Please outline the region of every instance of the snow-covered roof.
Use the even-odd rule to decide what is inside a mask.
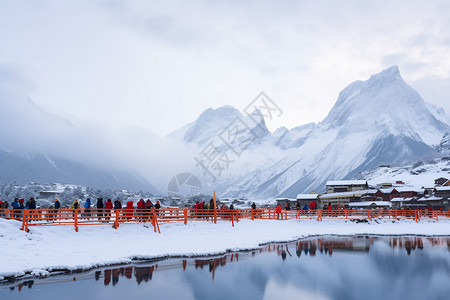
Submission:
[[[396,188],[381,188],[383,189],[379,189],[381,193],[382,192],[384,194],[390,194],[394,189],[397,190]]]
[[[319,197],[322,199],[336,198],[353,197],[360,197],[363,195],[369,194],[373,194],[377,191],[375,190],[362,190],[358,191],[353,191],[337,193],[324,194]]]
[[[349,203],[349,207],[368,207],[373,205],[377,206],[381,206],[390,207],[391,205],[392,204],[387,201],[363,201],[359,202],[355,202]]]
[[[416,198],[411,197],[407,198],[406,198],[397,197],[392,199],[389,201],[394,202],[408,202]]]
[[[422,196],[419,200],[418,198],[418,201],[439,201],[443,199],[442,197],[437,197],[433,195],[434,196],[427,197],[429,198],[423,197]]]
[[[399,192],[411,192],[424,193],[424,189],[420,189],[415,187],[406,187],[402,186],[404,187],[396,187],[395,189]]]
[[[343,185],[341,186],[356,185],[363,185],[367,184],[367,181],[365,180],[338,180],[336,181],[327,181],[326,186],[336,186]]]
[[[284,198],[275,198],[276,201],[286,201],[287,200],[291,201],[295,201],[298,199]]]
[[[435,187],[436,191],[450,191],[450,186],[444,186],[442,187]]]
[[[297,196],[297,200],[303,199],[308,200],[313,200],[318,199],[319,194],[298,194]]]

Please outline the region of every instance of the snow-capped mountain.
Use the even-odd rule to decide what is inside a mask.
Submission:
[[[341,179],[358,177],[361,172],[373,169],[381,164],[392,164],[412,161],[423,156],[436,154],[435,146],[439,144],[449,125],[443,122],[444,118],[437,118],[434,113],[439,110],[431,112],[421,96],[403,80],[397,67],[393,66],[374,75],[365,81],[357,81],[351,84],[340,93],[336,103],[324,120],[317,124],[308,124],[291,129],[281,128],[272,133],[267,133],[249,148],[214,184],[215,189],[225,188],[224,195],[235,197],[249,197],[264,198],[278,196],[295,197],[297,193],[323,190],[325,182],[332,179]],[[207,110],[198,120],[170,136],[179,138],[181,134],[186,142],[196,142],[204,145],[210,138],[218,135],[233,117],[221,118],[222,114],[226,115],[228,111],[233,111],[233,116],[240,114],[234,109],[228,107],[215,110]],[[205,122],[205,115],[215,115],[214,122]],[[202,127],[207,129],[205,138]]]

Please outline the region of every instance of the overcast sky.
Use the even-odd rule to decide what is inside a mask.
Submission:
[[[74,120],[89,120],[118,128],[125,126],[142,127],[162,136],[193,120],[207,108],[231,105],[242,110],[263,90],[284,112],[281,117],[267,121],[271,131],[283,125],[289,128],[310,122],[319,122],[324,118],[336,100],[339,92],[352,81],[364,79],[392,65],[398,65],[404,78],[428,101],[450,111],[450,1],[223,1],[130,1],[100,0],[94,1],[0,0],[0,73],[11,75],[23,92],[47,111],[54,112]]]

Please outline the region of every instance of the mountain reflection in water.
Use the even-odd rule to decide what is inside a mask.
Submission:
[[[361,278],[365,278],[373,285],[381,287],[389,283],[389,277],[406,280],[397,282],[394,289],[413,288],[420,280],[422,285],[427,285],[423,281],[439,274],[439,278],[429,284],[433,287],[440,282],[450,279],[450,238],[414,237],[383,237],[361,236],[359,237],[329,237],[311,238],[289,243],[270,244],[253,251],[227,254],[219,257],[174,259],[138,263],[117,267],[112,267],[67,275],[58,275],[43,279],[34,278],[12,283],[3,284],[4,288],[0,290],[0,299],[12,298],[19,292],[27,291],[28,295],[35,288],[42,289],[47,286],[56,287],[59,283],[71,284],[72,288],[78,289],[77,284],[92,282],[98,290],[98,283],[115,289],[128,282],[134,282],[139,286],[160,286],[162,281],[171,280],[173,289],[190,291],[190,295],[177,292],[184,298],[202,299],[209,297],[221,299],[234,295],[228,290],[234,287],[241,292],[233,297],[242,298],[242,291],[252,292],[245,297],[263,298],[272,298],[270,292],[280,290],[292,295],[329,299],[358,299],[352,292],[352,284],[357,285]],[[435,298],[430,293],[428,299],[439,299],[441,294],[450,292],[448,284],[438,290]],[[425,250],[434,248],[441,254],[425,255]],[[216,284],[216,289],[209,288],[205,276],[208,272],[210,284]],[[217,288],[225,290],[222,294],[212,294]],[[361,255],[370,257],[370,260],[361,260]],[[129,290],[131,285],[127,284],[128,294],[135,295]],[[161,280],[157,283],[153,283],[159,275]],[[418,295],[413,294],[412,299],[420,299]],[[247,288],[239,287],[239,280]],[[375,295],[374,300],[384,295]],[[346,287],[342,287],[344,278]],[[4,293],[9,288],[8,294]]]

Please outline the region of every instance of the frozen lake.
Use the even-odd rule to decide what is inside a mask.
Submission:
[[[233,253],[216,257],[190,258],[178,258],[149,262],[138,262],[128,265],[114,266],[78,273],[55,275],[45,279],[28,278],[0,285],[0,299],[142,299],[282,299],[449,299],[450,291],[450,238],[410,237],[386,237],[360,236],[358,237],[326,237],[305,239],[297,242],[267,245],[256,251]],[[112,248],[100,251],[114,251]]]

